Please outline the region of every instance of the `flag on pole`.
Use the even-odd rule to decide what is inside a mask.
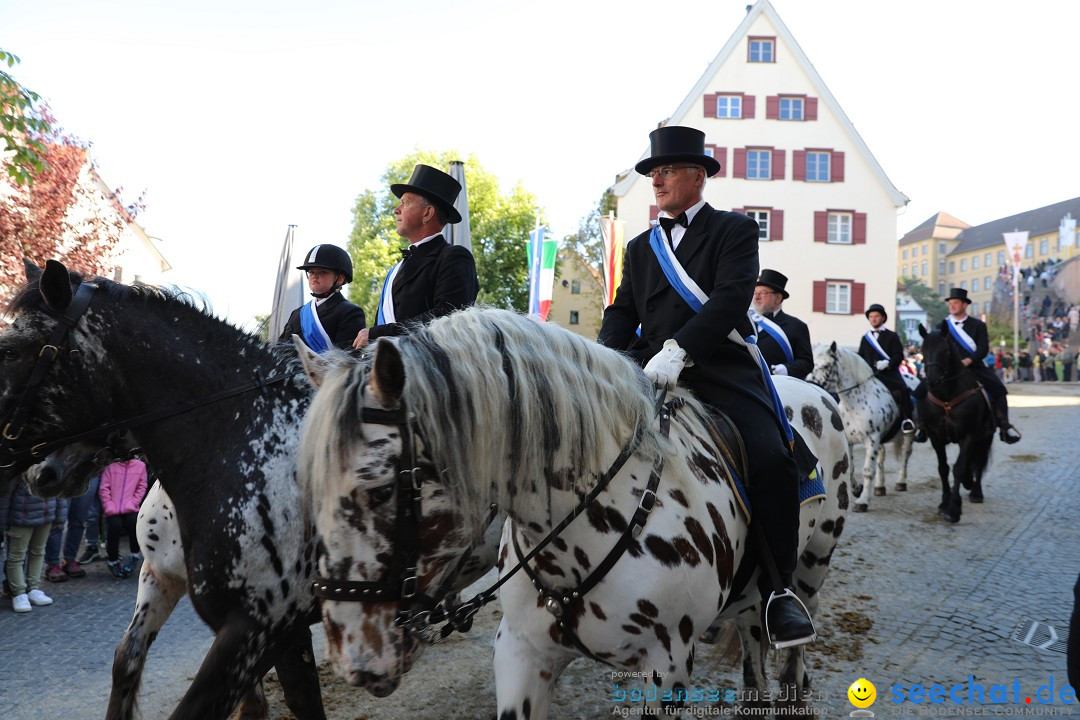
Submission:
[[[304,272],[295,268],[299,263],[293,258],[296,225],[288,225],[287,232],[279,262],[271,311],[268,319],[267,336],[270,341],[275,340],[282,331],[292,312],[305,303],[305,291]]]
[[[538,223],[534,231],[530,232],[528,243],[529,273],[529,314],[537,316],[542,322],[547,320],[551,302],[558,242]]]
[[[603,252],[603,266],[602,271],[604,286],[604,307],[609,306],[614,301],[618,286],[621,281],[623,260],[623,256],[625,248],[624,236],[625,222],[614,218],[614,213],[610,213],[607,217],[600,218]]]
[[[1024,258],[1025,249],[1028,242],[1029,235],[1029,231],[1018,231],[1020,232],[1003,233],[1004,241],[1007,247],[1009,258],[1013,266],[1014,273],[1018,272]]]

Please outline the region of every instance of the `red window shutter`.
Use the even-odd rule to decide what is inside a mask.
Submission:
[[[720,169],[714,177],[727,177],[727,147],[714,147],[714,157],[720,164]]]
[[[853,216],[852,239],[854,244],[865,244],[867,240],[867,218],[866,213],[859,213],[855,212]]]
[[[844,173],[845,167],[844,152],[834,151],[831,153],[830,166],[830,182],[844,182]]]
[[[852,282],[852,289],[851,314],[863,315],[865,311],[865,283]]]
[[[704,116],[707,118],[715,118],[717,115],[716,94],[704,94]]]
[[[747,150],[744,148],[736,148],[733,152],[734,157],[733,162],[732,177],[746,179],[747,161]]]
[[[793,180],[798,181],[805,181],[806,177],[806,151],[802,150],[795,150],[793,153]]]
[[[769,232],[771,241],[783,241],[783,224],[784,210],[774,209],[770,211],[770,228]]]
[[[742,118],[747,119],[753,119],[755,116],[755,95],[744,95],[742,97]]]
[[[807,97],[804,102],[804,116],[806,121],[816,121],[818,118],[818,98],[812,97]]]
[[[771,180],[781,180],[785,179],[785,167],[786,151],[773,149],[771,155]]]
[[[813,312],[819,312],[824,313],[826,309],[826,303],[827,283],[824,281],[813,281]]]
[[[779,115],[779,96],[767,96],[766,101],[766,119],[778,119]]]
[[[657,205],[650,205],[649,217],[650,223],[654,221],[658,218],[659,209]]]
[[[827,241],[828,225],[828,212],[824,211],[815,211],[814,216],[814,242],[819,242],[823,243]]]

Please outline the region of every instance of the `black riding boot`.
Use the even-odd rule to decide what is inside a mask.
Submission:
[[[993,399],[996,421],[999,428],[999,436],[1002,441],[1008,444],[1014,444],[1022,438],[1019,432],[1009,421],[1008,416],[1008,411],[1007,396],[1003,395]]]
[[[768,531],[759,524],[764,519],[759,513],[751,523],[751,533],[755,540],[760,564],[758,587],[762,600],[763,623],[766,633],[766,640],[777,649],[810,643],[816,639],[816,630],[805,607],[794,593],[792,579],[797,547],[773,548],[765,538]],[[772,558],[772,563],[768,562],[765,558]],[[776,532],[767,534],[775,537]],[[780,541],[777,545],[787,544]]]
[[[925,443],[927,440],[927,436],[920,417],[916,423],[914,441],[918,443]],[[912,393],[916,399],[925,399],[928,394],[928,389],[924,380],[920,382]]]
[[[900,414],[900,429],[903,434],[910,434],[915,432],[916,426],[912,419],[913,411],[910,392],[905,388],[892,394],[897,403]]]

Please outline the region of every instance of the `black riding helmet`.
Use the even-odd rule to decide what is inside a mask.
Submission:
[[[321,244],[313,247],[307,254],[304,263],[296,268],[304,271],[314,268],[328,269],[344,275],[346,284],[353,280],[353,267],[351,258],[345,250],[337,246],[328,244]]]

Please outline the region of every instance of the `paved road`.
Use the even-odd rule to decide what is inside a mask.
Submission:
[[[967,684],[969,675],[988,692],[993,684],[1021,686],[1021,703],[1053,679],[1057,693],[1065,683],[1065,655],[1038,651],[1009,639],[1013,629],[1025,616],[1065,629],[1071,608],[1071,589],[1080,568],[1080,505],[1077,451],[1080,422],[1080,385],[1050,384],[1013,386],[1013,417],[1026,434],[1022,443],[1010,447],[997,443],[985,483],[987,503],[965,506],[960,524],[947,525],[937,518],[938,487],[935,461],[929,446],[916,446],[908,493],[893,493],[894,473],[890,472],[888,497],[872,499],[870,513],[850,516],[823,599],[823,641],[808,656],[819,708],[831,717],[850,712],[846,688],[861,676],[873,681],[878,691],[877,715],[892,714],[896,707],[888,702],[893,685]],[[135,595],[135,580],[113,581],[101,563],[94,563],[88,578],[46,587],[57,603],[20,616],[10,612],[10,600],[0,600],[0,720],[57,719],[79,720],[104,717],[112,652],[129,618]],[[490,644],[499,611],[484,610],[471,637],[431,649],[391,699],[377,700],[334,682],[326,684],[330,718],[491,717],[494,707]],[[168,717],[210,644],[210,635],[184,599],[154,645],[144,678],[142,707],[147,720]],[[552,718],[610,717],[611,676],[599,665],[577,661],[557,686]],[[740,670],[714,651],[700,651],[694,680],[706,687],[738,687]],[[271,717],[289,717],[278,701]],[[455,669],[453,676],[420,669]]]

